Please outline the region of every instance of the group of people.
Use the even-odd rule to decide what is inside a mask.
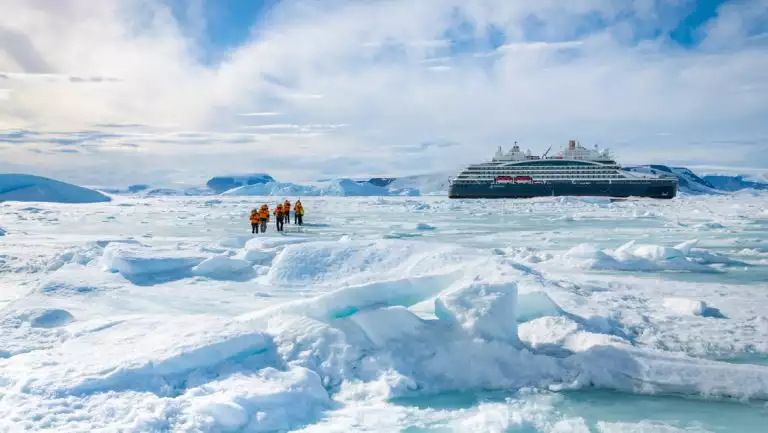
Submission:
[[[260,208],[251,210],[250,219],[252,229],[252,233],[262,233],[266,232],[267,224],[270,219],[270,210],[268,204],[262,204]],[[276,218],[276,227],[278,232],[284,231],[284,224],[290,224],[290,218],[291,204],[289,200],[285,200],[284,203],[278,204],[272,212]],[[299,199],[293,207],[294,215],[294,223],[298,225],[303,225],[304,207]]]

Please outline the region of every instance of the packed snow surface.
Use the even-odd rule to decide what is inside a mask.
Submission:
[[[83,203],[109,202],[110,198],[102,193],[82,187],[38,176],[22,174],[0,174],[0,202],[8,201],[29,202]]]
[[[535,432],[763,432],[768,418],[768,193],[679,197],[666,201],[569,198],[466,202],[437,197],[301,197],[306,210],[305,226],[286,225],[285,233],[250,234],[249,210],[263,202],[275,206],[275,181],[239,187],[268,196],[243,197],[233,192],[217,197],[117,197],[111,203],[78,204],[2,202],[0,268],[0,431],[249,432],[446,431]],[[345,194],[368,194],[367,185],[345,186]]]

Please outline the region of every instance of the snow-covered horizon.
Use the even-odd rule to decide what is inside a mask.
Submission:
[[[87,185],[72,188],[90,188],[95,193],[91,197],[99,200],[97,191],[112,195],[136,195],[146,197],[176,195],[194,196],[199,195],[280,196],[284,197],[331,196],[444,196],[448,193],[449,179],[458,173],[451,171],[442,171],[420,175],[343,178],[329,178],[297,183],[278,179],[264,172],[245,174],[220,175],[211,178],[204,184],[172,188],[146,184],[129,185],[121,188],[109,188]],[[667,176],[676,176],[679,181],[679,194],[722,194],[748,189],[768,189],[768,174],[756,169],[728,172],[710,167],[703,173],[728,173],[698,175],[690,168],[660,165],[626,166],[631,172]],[[37,176],[23,175],[1,175],[9,179],[37,179],[42,187],[50,189],[50,185],[68,185],[62,182]],[[27,201],[63,201],[63,199],[46,199],[44,194],[33,194],[28,198],[23,198],[17,191],[16,196]],[[0,193],[18,188],[4,187],[0,181]],[[74,197],[73,201],[83,201]],[[53,197],[50,192],[46,196]]]

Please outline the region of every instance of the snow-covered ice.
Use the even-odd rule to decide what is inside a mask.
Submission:
[[[439,197],[301,197],[307,211],[303,228],[288,224],[284,233],[250,234],[249,209],[276,198],[229,195],[217,197],[115,197],[111,203],[79,204],[9,202],[0,204],[0,431],[251,432],[297,431],[724,432],[763,432],[768,418],[768,253],[768,193],[681,197],[666,201],[571,198],[466,202]],[[241,188],[274,188],[266,183]]]

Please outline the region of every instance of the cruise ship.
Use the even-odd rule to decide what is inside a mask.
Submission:
[[[667,177],[626,171],[615,161],[609,150],[598,150],[597,146],[593,149],[583,147],[572,139],[563,150],[554,156],[547,157],[549,150],[542,156],[533,156],[530,151],[522,152],[516,142],[509,152],[504,153],[500,147],[491,161],[468,166],[450,181],[449,198],[527,198],[545,196],[592,196],[615,197],[642,197],[668,199],[675,197],[678,189],[678,180],[674,177]]]

